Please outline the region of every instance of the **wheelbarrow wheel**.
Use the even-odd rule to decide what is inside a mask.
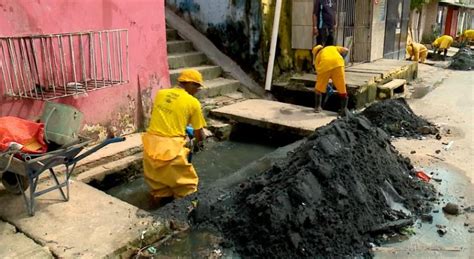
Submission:
[[[21,194],[22,189],[24,192],[29,186],[28,178],[26,176],[20,175],[7,171],[2,175],[2,179],[1,180],[3,185],[8,192],[15,194]]]

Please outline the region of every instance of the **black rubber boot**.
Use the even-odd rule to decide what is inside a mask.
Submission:
[[[322,110],[321,105],[322,99],[322,95],[318,93],[315,93],[315,111],[316,113],[320,113]]]
[[[348,111],[347,107],[348,103],[348,98],[347,96],[345,97],[341,97],[341,109],[339,111],[339,115],[342,117],[346,115]]]

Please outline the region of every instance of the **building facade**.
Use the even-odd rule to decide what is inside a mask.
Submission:
[[[46,101],[58,102],[74,106],[84,114],[85,131],[102,131],[106,124],[113,127],[121,134],[135,131],[143,122],[151,106],[151,98],[158,89],[169,86],[169,80],[166,45],[166,30],[164,10],[164,0],[130,1],[126,0],[82,1],[57,1],[5,0],[0,3],[0,41],[1,45],[0,54],[1,70],[0,79],[0,116],[16,116],[31,120],[39,115]]]

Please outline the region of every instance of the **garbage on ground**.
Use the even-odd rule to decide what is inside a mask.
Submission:
[[[417,171],[415,172],[417,173],[415,173],[418,178],[426,182],[429,182],[431,178],[431,177],[424,172],[425,171],[419,170]]]
[[[444,150],[448,151],[452,146],[454,142],[455,141],[451,141],[447,143],[445,147],[444,148],[443,146]]]
[[[437,229],[438,227],[437,232],[441,237],[445,235],[448,231],[446,226],[444,225],[436,225]]]

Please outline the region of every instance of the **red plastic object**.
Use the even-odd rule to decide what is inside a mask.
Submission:
[[[424,172],[420,170],[421,171],[417,171],[416,174],[417,177],[426,182],[429,182],[431,178],[430,176],[429,176]]]
[[[0,152],[7,150],[9,142],[16,142],[25,145],[21,151],[27,153],[43,153],[47,151],[47,146],[44,140],[44,123],[37,123],[19,118],[15,117],[8,116],[6,117],[0,117]],[[34,149],[29,149],[30,146],[34,146]]]

